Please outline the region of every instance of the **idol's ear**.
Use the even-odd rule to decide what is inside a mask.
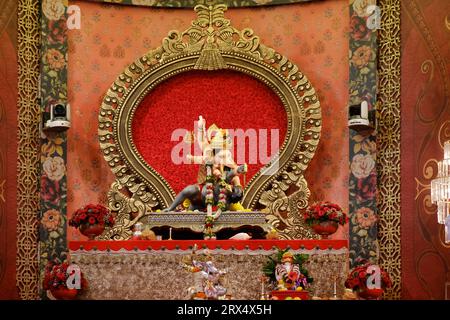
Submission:
[[[214,134],[215,134],[221,129],[215,124],[213,124],[208,128],[207,133],[208,141],[211,141],[212,138]]]

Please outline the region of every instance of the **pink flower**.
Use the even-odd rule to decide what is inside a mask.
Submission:
[[[49,202],[53,204],[58,204],[61,199],[60,190],[60,186],[59,181],[54,181],[50,180],[45,174],[41,177],[41,197],[44,201]]]
[[[368,10],[369,6],[374,5],[376,5],[376,0],[354,0],[352,6],[355,13],[360,17],[368,17],[372,12]]]
[[[65,67],[66,65],[66,61],[64,56],[59,50],[55,49],[50,49],[46,52],[45,57],[51,69],[58,71]]]
[[[366,25],[366,20],[355,15],[351,17],[350,23],[350,27],[351,31],[350,33],[352,37],[356,40],[360,40],[366,38],[369,33],[369,30]]]
[[[66,169],[63,158],[62,158],[58,156],[54,157],[48,157],[43,164],[43,168],[47,176],[50,180],[57,181],[61,180],[64,175],[66,171]]]
[[[356,197],[358,201],[364,201],[374,199],[376,195],[377,187],[377,177],[376,173],[372,172],[368,177],[362,179],[358,179],[357,184]]]
[[[374,225],[377,222],[378,218],[377,216],[372,209],[365,207],[361,208],[356,211],[356,220],[357,222],[362,228],[367,229]]]
[[[49,23],[49,31],[50,31],[48,36],[49,38],[49,42],[53,44],[58,43],[62,43],[64,39],[64,34],[67,29],[66,24],[66,20],[64,19],[60,19],[58,20],[50,20]]]
[[[351,165],[351,170],[353,175],[358,179],[365,178],[369,175],[374,168],[375,166],[375,162],[372,156],[368,155],[367,155],[358,154],[353,157]]]
[[[373,49],[366,45],[363,45],[354,51],[352,56],[351,61],[358,69],[360,69],[366,66],[367,66],[371,59],[373,59],[375,55]]]
[[[50,209],[45,212],[41,220],[41,224],[49,231],[55,231],[59,227],[61,220],[61,215],[59,211],[52,209]]]

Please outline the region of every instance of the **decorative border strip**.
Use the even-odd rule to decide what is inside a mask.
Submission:
[[[401,299],[401,213],[400,209],[401,203],[401,172],[400,163],[401,157],[400,150],[401,132],[400,105],[401,65],[400,61],[401,9],[400,0],[380,0],[381,14],[381,28],[379,36],[380,45],[379,66],[379,101],[381,107],[377,118],[378,124],[378,131],[377,140],[378,148],[377,167],[379,180],[378,197],[378,207],[381,213],[380,218],[378,237],[380,249],[379,262],[382,267],[389,272],[393,282],[393,287],[386,292],[385,298],[392,299]]]
[[[375,133],[369,134],[349,129],[349,162],[350,166],[349,179],[349,213],[350,217],[349,228],[350,252],[350,264],[353,268],[365,259],[377,264],[378,255],[377,230],[378,213],[376,200],[377,184],[377,175],[376,166],[377,150]],[[370,14],[367,6],[377,4],[375,0],[368,1],[350,1],[349,11],[350,17],[349,51],[349,105],[358,105],[363,101],[367,101],[370,110],[374,109],[377,92],[377,27],[368,28],[376,12]]]
[[[44,276],[45,268],[49,260],[62,262],[67,259],[67,178],[66,173],[67,151],[67,133],[50,131],[43,134],[40,141],[41,189],[39,220],[39,263],[40,285]],[[43,0],[41,10],[41,66],[40,70],[41,110],[42,114],[49,114],[51,104],[59,103],[67,104],[67,53],[68,49],[67,26],[67,1],[57,1]],[[40,294],[43,299],[48,299],[45,293],[40,287]]]
[[[38,100],[39,96],[39,81],[40,17],[39,0],[19,0],[18,5],[18,131],[17,188],[17,232],[16,281],[20,298],[25,300],[38,299],[38,229],[39,187],[40,164],[39,145],[39,128],[40,116]]]
[[[70,251],[77,251],[81,250],[92,251],[117,251],[122,249],[126,251],[141,250],[158,250],[191,249],[196,245],[201,248],[232,250],[255,250],[259,249],[270,250],[274,248],[295,250],[300,249],[312,250],[347,249],[348,245],[347,240],[264,240],[254,239],[252,240],[221,240],[217,241],[205,240],[137,240],[115,241],[73,241],[69,242],[69,247]]]
[[[225,4],[228,8],[235,7],[249,7],[264,6],[279,5],[296,3],[316,1],[314,0],[86,0],[84,1],[109,3],[126,5],[130,5],[152,7],[180,8],[192,8],[199,4],[213,5],[216,4]]]
[[[73,259],[78,259],[84,256],[92,256],[99,257],[104,256],[125,255],[129,255],[133,256],[138,255],[161,255],[165,254],[174,255],[187,255],[192,254],[192,250],[187,249],[159,250],[131,250],[121,249],[116,251],[96,251],[84,250],[70,251],[70,254]],[[217,255],[217,254],[224,255],[237,255],[241,256],[268,255],[276,254],[279,249],[260,249],[252,250],[248,249],[240,250],[232,250],[220,249],[201,249],[196,251],[196,254],[201,255],[210,255],[208,254]],[[320,254],[335,255],[348,254],[348,248],[342,248],[340,249],[303,249],[289,250],[293,255],[302,254],[315,255]]]

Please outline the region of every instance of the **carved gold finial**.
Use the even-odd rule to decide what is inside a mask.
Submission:
[[[218,38],[225,27],[229,26],[229,20],[224,19],[224,11],[228,10],[224,4],[211,6],[198,5],[193,9],[197,12],[198,18],[193,24],[201,28],[201,33],[204,43],[199,57],[193,69],[204,70],[218,70],[227,68],[227,65],[219,51],[219,47],[215,39]]]

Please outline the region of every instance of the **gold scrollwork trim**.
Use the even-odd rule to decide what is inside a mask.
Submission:
[[[38,153],[39,147],[39,118],[40,114],[38,102],[39,90],[38,86],[39,80],[40,16],[39,0],[19,0],[18,5],[18,149],[17,172],[17,245],[16,268],[16,281],[20,298],[25,300],[38,299],[38,281],[39,277],[38,254],[38,230],[39,190],[40,158]]]
[[[163,39],[162,46],[149,52],[126,68],[109,89],[103,101],[99,115],[99,141],[104,157],[117,179],[110,193],[110,207],[117,207],[117,202],[112,198],[120,198],[122,208],[125,195],[116,195],[123,188],[131,193],[130,201],[138,201],[144,204],[137,215],[142,217],[157,209],[165,208],[173,201],[174,193],[167,181],[142,158],[133,142],[132,129],[133,114],[143,98],[156,86],[163,81],[180,73],[195,70],[213,70],[228,69],[247,74],[266,84],[278,95],[286,110],[288,121],[286,138],[280,149],[278,160],[267,165],[249,181],[243,201],[243,205],[251,209],[264,209],[267,213],[267,218],[279,231],[282,238],[315,237],[304,225],[297,211],[307,206],[310,192],[303,174],[315,152],[319,141],[321,128],[321,114],[320,103],[313,87],[307,78],[296,65],[274,50],[263,45],[251,29],[238,30],[231,26],[230,20],[224,18],[225,5],[208,6],[200,5],[195,7],[198,17],[185,32],[171,31],[167,37]],[[129,237],[129,232],[109,232],[117,239]],[[126,217],[127,230],[134,224]],[[275,174],[262,174],[276,167]],[[130,212],[130,208],[119,211],[119,215]]]
[[[379,111],[377,140],[378,146],[377,165],[379,174],[378,203],[380,218],[378,237],[380,248],[379,260],[382,267],[388,271],[393,281],[393,287],[386,291],[385,297],[389,299],[401,299],[401,230],[400,226],[401,214],[400,207],[401,203],[400,192],[401,183],[400,160],[400,122],[400,42],[400,15],[401,9],[400,0],[380,0],[379,4],[381,8],[381,29],[379,33],[379,67],[378,74],[380,86],[379,101],[381,107]]]

